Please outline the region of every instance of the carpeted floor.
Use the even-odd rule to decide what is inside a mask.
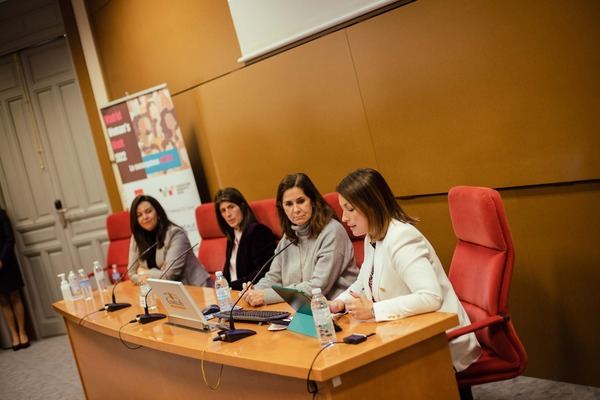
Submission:
[[[22,399],[33,400],[70,400],[85,399],[67,336],[57,336],[32,343],[31,347],[15,352],[11,350],[0,350],[0,400],[14,400]],[[475,400],[508,400],[512,399],[535,400],[563,400],[567,399],[586,400],[600,400],[600,388],[583,386],[527,377],[520,377],[512,380],[477,386],[472,389]]]
[[[75,363],[68,340],[67,336],[58,336],[32,342],[29,348],[16,351],[10,350],[0,350],[0,399],[57,400],[66,400],[85,399]]]

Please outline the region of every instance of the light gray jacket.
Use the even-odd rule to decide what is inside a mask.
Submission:
[[[300,290],[310,295],[313,288],[321,288],[322,293],[328,298],[333,299],[357,279],[358,269],[355,262],[353,248],[345,229],[337,220],[332,219],[315,239],[309,239],[299,231],[297,232],[299,239],[298,244],[290,247],[274,259],[267,274],[256,285],[256,289],[264,289],[266,305],[284,301],[270,286],[279,285]],[[285,235],[277,246],[275,253],[291,242]]]
[[[143,272],[148,273],[150,278],[159,278],[169,280],[180,281],[186,285],[203,286],[210,286],[210,275],[199,262],[195,256],[193,250],[189,250],[186,255],[176,259],[191,247],[190,243],[185,231],[180,227],[172,224],[168,229],[165,238],[164,247],[156,249],[156,263],[161,269],[151,268],[149,270],[146,262],[140,260],[131,277],[132,281],[137,282],[136,276]],[[133,235],[130,242],[129,257],[129,266],[134,263],[139,254],[137,245]]]

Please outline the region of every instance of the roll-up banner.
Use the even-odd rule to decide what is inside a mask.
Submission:
[[[200,240],[195,220],[195,209],[201,202],[170,94],[165,84],[116,100],[101,108],[101,112],[116,163],[121,183],[121,197],[124,209],[128,209],[136,195],[145,194],[155,197],[161,204],[167,213],[169,219],[185,229],[192,245]]]

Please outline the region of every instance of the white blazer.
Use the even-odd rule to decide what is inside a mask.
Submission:
[[[375,248],[371,245],[369,236],[365,237],[364,248],[364,260],[358,278],[347,290],[336,298],[347,303],[353,298],[349,291],[357,293],[364,292],[368,299],[375,300],[373,307],[376,321],[388,321],[428,312],[439,311],[458,314],[459,326],[470,325],[469,318],[456,295],[438,257],[428,240],[413,225],[392,219],[384,239],[375,243]],[[479,358],[481,351],[475,335],[471,333],[460,337],[450,343],[450,350],[455,370],[462,371]],[[372,291],[368,283],[373,267]]]

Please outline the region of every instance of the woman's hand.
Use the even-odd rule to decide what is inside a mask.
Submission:
[[[133,273],[129,275],[129,278],[134,285],[139,285],[140,281],[139,276],[137,273]]]
[[[249,288],[251,289],[247,290],[243,297],[243,300],[246,301],[249,305],[254,306],[259,306],[264,305],[264,290],[256,290],[252,288]],[[249,285],[251,284],[248,283],[244,283],[243,285],[243,289],[244,289]]]
[[[336,313],[343,312],[345,309],[345,304],[343,301],[339,300],[335,300],[331,301],[328,301],[329,308],[332,313]]]
[[[373,302],[366,297],[363,293],[358,293],[350,292],[354,298],[352,300],[345,304],[346,309],[351,316],[355,319],[360,320],[368,320],[374,318],[373,306]]]

